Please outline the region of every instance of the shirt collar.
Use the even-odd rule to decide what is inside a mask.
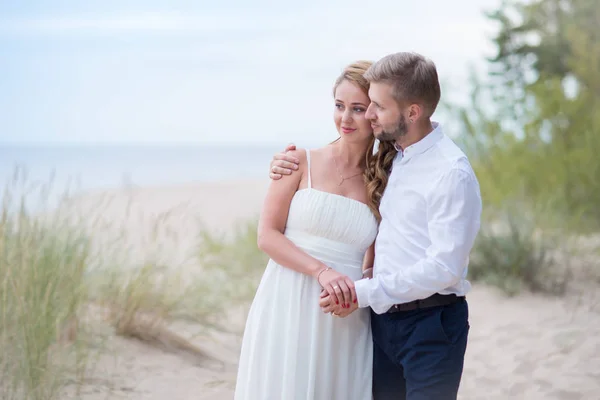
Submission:
[[[394,143],[394,147],[398,150],[398,158],[405,161],[409,158],[422,153],[429,149],[439,141],[443,136],[443,131],[441,125],[437,122],[432,121],[433,131],[432,131],[419,141],[407,147],[406,149],[402,149]]]

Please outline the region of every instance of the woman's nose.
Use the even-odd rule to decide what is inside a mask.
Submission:
[[[351,112],[348,110],[347,110],[343,113],[342,117],[342,121],[347,122],[348,122],[352,120]]]

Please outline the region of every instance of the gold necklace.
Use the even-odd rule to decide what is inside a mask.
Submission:
[[[344,181],[350,179],[363,173],[362,171],[358,173],[351,176],[345,178],[341,172],[340,171],[338,167],[335,154],[333,154],[334,162],[336,169],[336,170],[339,175],[341,179],[341,181],[336,185],[340,186],[342,185]]]

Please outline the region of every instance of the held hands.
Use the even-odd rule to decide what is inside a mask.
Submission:
[[[331,313],[336,316],[345,317],[355,311],[358,307],[354,283],[350,278],[330,268],[327,267],[321,270],[317,276],[319,282],[323,289],[320,298],[320,305],[324,313]]]
[[[322,290],[320,298],[319,304],[322,309],[323,313],[330,313],[335,316],[343,318],[346,317],[359,308],[357,303],[352,303],[346,308],[341,305],[335,305],[334,301],[327,291]]]
[[[296,149],[296,146],[293,144],[289,144],[283,152],[275,154],[270,164],[270,170],[269,177],[274,180],[280,179],[284,175],[290,175],[294,171],[298,169],[298,165],[299,161],[296,157],[286,154],[288,152]]]
[[[324,267],[317,275],[317,280],[325,292],[331,297],[331,301],[342,309],[349,309],[351,305],[357,303],[355,288],[353,280],[346,276],[328,267]]]
[[[335,316],[341,317],[345,317],[349,315],[353,312],[358,309],[356,294],[355,290],[353,290],[354,301],[346,306],[346,304],[337,304],[334,299],[327,290],[323,289],[321,292],[319,304],[322,309],[323,313],[330,313]],[[364,269],[362,279],[372,279],[373,275],[373,267]],[[354,285],[351,286],[354,288]]]

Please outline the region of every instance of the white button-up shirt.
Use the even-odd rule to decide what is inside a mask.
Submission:
[[[454,142],[442,132],[441,125],[433,122],[434,130],[421,140],[405,149],[396,156],[388,182],[380,204],[381,222],[375,244],[374,274],[372,279],[363,279],[355,282],[359,307],[370,307],[379,315],[394,305],[426,298],[436,293],[464,295],[470,290],[470,284],[466,279],[469,255],[480,226],[482,204],[478,181],[466,156]]]

